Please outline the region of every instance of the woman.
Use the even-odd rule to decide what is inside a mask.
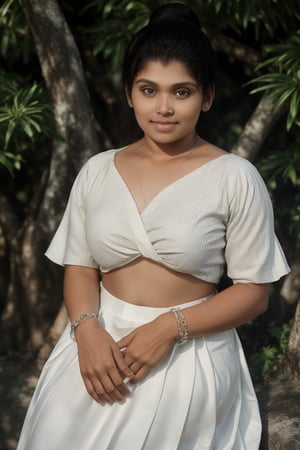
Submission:
[[[213,72],[213,50],[196,17],[186,6],[170,3],[151,15],[150,23],[136,35],[125,54],[123,75],[128,102],[144,135],[142,139],[122,149],[111,150],[93,157],[86,163],[75,181],[63,220],[46,254],[54,262],[65,265],[64,298],[70,322],[45,366],[28,411],[18,448],[30,450],[119,450],[160,449],[167,450],[242,449],[253,450],[259,447],[261,424],[256,398],[235,327],[251,320],[266,310],[268,301],[268,283],[277,280],[290,270],[274,234],[271,204],[265,187],[255,168],[242,158],[225,152],[197,136],[196,127],[202,112],[209,111],[214,95]],[[216,287],[226,264],[233,285],[217,294]],[[103,279],[99,288],[99,273]]]

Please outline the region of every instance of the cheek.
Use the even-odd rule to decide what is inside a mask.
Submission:
[[[144,108],[139,105],[138,107],[135,105],[134,104],[133,110],[135,117],[135,119],[140,128],[144,129],[144,126],[145,128],[147,121],[148,123],[149,114],[147,114],[147,112],[145,108]]]
[[[134,99],[133,100],[133,108],[136,118],[142,120],[148,118],[152,111],[152,109],[151,102],[147,101],[143,101],[143,99],[139,99],[138,101]]]
[[[197,122],[199,118],[201,111],[201,106],[198,102],[196,103],[188,106],[190,107],[186,108],[185,113],[186,119],[192,122]]]

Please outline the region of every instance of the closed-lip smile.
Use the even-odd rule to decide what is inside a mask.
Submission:
[[[178,122],[174,121],[169,121],[155,120],[151,120],[150,123],[152,124],[153,128],[157,130],[159,132],[168,132],[166,133],[173,131],[175,127],[176,127]]]
[[[174,125],[178,122],[174,121],[168,121],[156,120],[152,120],[149,122],[161,125]]]

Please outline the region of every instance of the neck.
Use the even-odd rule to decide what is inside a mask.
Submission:
[[[189,137],[183,142],[182,140],[166,144],[158,144],[145,136],[141,141],[141,147],[144,151],[144,153],[153,158],[160,158],[182,156],[185,154],[189,154],[191,150],[195,148],[200,142],[200,138],[196,134]]]

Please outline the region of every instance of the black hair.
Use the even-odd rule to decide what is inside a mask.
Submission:
[[[123,64],[123,79],[124,87],[130,96],[134,79],[138,73],[142,70],[149,60],[160,61],[166,64],[173,60],[177,60],[185,64],[191,74],[202,88],[205,95],[214,83],[215,61],[213,48],[208,38],[201,28],[199,20],[195,13],[188,7],[179,3],[169,3],[155,10],[150,17],[149,23],[136,34],[129,44],[125,53]]]

